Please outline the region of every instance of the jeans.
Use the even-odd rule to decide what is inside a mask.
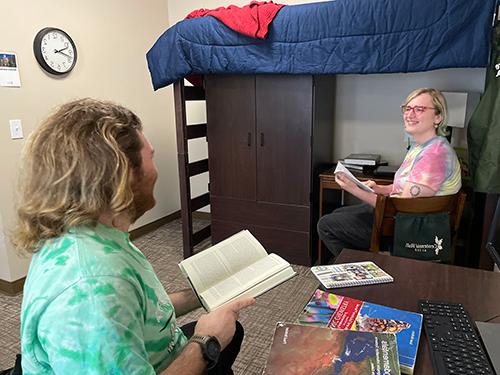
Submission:
[[[335,210],[331,213],[320,218],[317,225],[319,237],[328,249],[335,257],[340,253],[343,248],[348,248],[358,250],[365,250],[370,248],[371,233],[374,216],[374,208],[370,205],[366,203],[342,207]]]

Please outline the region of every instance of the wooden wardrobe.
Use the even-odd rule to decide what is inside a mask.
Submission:
[[[316,259],[317,238],[316,225],[318,218],[318,172],[324,165],[331,163],[334,119],[335,76],[287,75],[223,75],[205,77],[205,91],[207,107],[207,126],[210,200],[212,224],[212,242],[216,243],[243,229],[249,229],[269,252],[273,252],[296,264],[311,265]]]

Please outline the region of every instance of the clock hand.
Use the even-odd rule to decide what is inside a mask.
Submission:
[[[54,52],[55,53],[63,53],[61,52],[69,48],[69,46],[64,48],[59,50],[55,49]]]
[[[65,56],[69,58],[73,57],[63,52],[58,52]]]

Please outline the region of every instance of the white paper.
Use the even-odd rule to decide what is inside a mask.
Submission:
[[[337,162],[337,166],[333,174],[342,173],[351,180],[359,187],[363,190],[374,193],[374,190],[364,184],[355,177],[341,162]]]
[[[21,87],[17,58],[16,54],[11,52],[0,52],[0,86],[7,87]]]

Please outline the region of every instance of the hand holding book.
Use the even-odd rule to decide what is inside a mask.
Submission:
[[[216,336],[223,350],[231,341],[234,335],[234,331],[235,323],[238,319],[239,311],[255,303],[255,298],[247,297],[234,300],[207,314],[201,315],[196,325],[194,333],[202,335]]]
[[[357,179],[341,162],[338,162],[336,168],[334,172],[336,179],[339,174],[343,175],[361,189],[368,192],[374,193],[374,190]]]
[[[363,181],[364,184],[372,189],[376,194],[389,195],[391,195],[390,194],[392,190],[393,184],[387,185],[380,185],[375,182],[376,181],[370,180],[366,180],[368,181]]]

